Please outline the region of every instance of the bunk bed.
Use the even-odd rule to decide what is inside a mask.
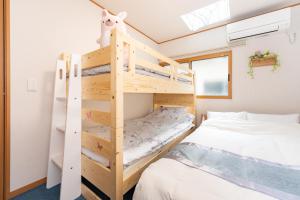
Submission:
[[[82,176],[112,199],[117,200],[122,199],[124,194],[132,188],[137,183],[140,176],[144,169],[152,163],[164,155],[172,147],[178,143],[193,131],[191,127],[170,140],[157,150],[149,154],[144,156],[128,166],[123,167],[123,138],[124,124],[123,103],[124,93],[153,93],[153,109],[156,110],[162,107],[184,107],[195,116],[194,73],[190,70],[182,69],[180,64],[150,48],[142,43],[134,40],[128,36],[114,30],[111,35],[111,42],[110,46],[90,52],[81,56],[82,81],[82,90],[81,95],[83,101],[106,101],[110,102],[110,112],[105,112],[82,107],[82,120],[100,124],[110,127],[110,140],[109,140],[89,131],[82,131],[81,142],[83,148],[108,160],[108,166],[100,162],[96,161],[89,156],[83,153],[81,159],[81,166]],[[163,67],[155,63],[147,60],[138,55],[138,50],[160,62],[168,63],[169,67]],[[70,57],[65,54],[63,60],[70,61]],[[128,62],[126,61],[125,56],[128,56]],[[84,191],[91,191],[84,189]]]

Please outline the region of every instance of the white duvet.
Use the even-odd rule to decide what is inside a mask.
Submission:
[[[230,120],[215,120],[211,119],[204,122],[204,124],[182,142],[192,142],[224,150],[246,156],[254,157],[278,163],[289,165],[300,165],[300,124],[284,124],[263,122]],[[273,199],[273,197],[248,189],[239,186],[200,170],[189,167],[181,163],[171,159],[163,158],[149,166],[143,173],[136,188],[134,195],[134,200],[161,200],[203,200],[261,200]]]

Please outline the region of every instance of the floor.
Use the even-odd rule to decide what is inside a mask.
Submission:
[[[58,186],[55,187],[48,190],[46,189],[46,185],[42,185],[38,187],[12,199],[13,200],[58,200],[59,198],[60,191],[60,187]],[[84,198],[82,197],[80,197],[76,200],[84,200]]]
[[[48,190],[47,188],[46,190],[46,185],[42,185],[40,186],[12,199],[13,200],[59,200],[60,188],[61,187],[57,186]],[[89,181],[83,180],[83,183],[87,185],[90,188],[103,200],[109,200],[109,198],[104,194],[88,182]],[[132,200],[133,192],[134,192],[134,188],[124,195],[124,200]],[[84,200],[84,198],[82,197],[80,197],[75,200]]]

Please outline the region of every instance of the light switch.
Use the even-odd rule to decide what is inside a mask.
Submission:
[[[37,80],[34,78],[29,78],[27,81],[27,91],[30,92],[36,92],[37,90]]]

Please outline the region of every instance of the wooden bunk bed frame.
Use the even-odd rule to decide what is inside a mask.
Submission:
[[[147,166],[161,157],[171,148],[191,133],[193,129],[189,130],[167,144],[158,151],[139,160],[135,163],[123,170],[123,122],[124,124],[123,103],[124,93],[153,93],[153,108],[155,109],[161,106],[170,106],[187,107],[189,112],[195,115],[194,75],[191,70],[186,70],[188,74],[179,74],[177,69],[181,68],[180,64],[139,42],[134,40],[128,36],[114,30],[111,35],[111,45],[86,54],[82,55],[81,64],[82,70],[90,69],[99,66],[111,64],[111,72],[92,76],[88,76],[82,77],[82,100],[105,101],[109,101],[111,106],[110,112],[102,112],[86,108],[82,108],[82,120],[88,120],[105,125],[111,126],[111,141],[106,140],[92,133],[82,131],[82,146],[108,159],[110,164],[109,168],[93,160],[82,154],[82,176],[94,185],[112,199],[117,200],[123,199],[123,195],[133,187],[137,182],[142,172]],[[137,74],[135,71],[135,65],[141,66],[154,71],[161,72],[170,76],[168,79]],[[171,67],[167,68],[140,58],[135,52],[141,51],[155,58],[160,62],[168,63]],[[129,49],[129,57],[128,70],[124,71],[123,67],[124,61],[123,56],[124,48]],[[178,80],[178,78],[183,78],[190,81],[185,83]],[[63,59],[70,61],[70,57],[65,55]],[[85,192],[91,190],[84,190]]]

